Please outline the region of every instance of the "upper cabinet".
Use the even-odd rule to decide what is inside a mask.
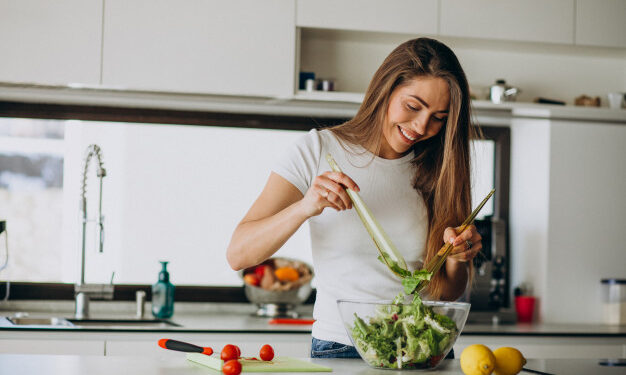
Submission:
[[[436,35],[438,26],[438,0],[388,0],[384,1],[376,0],[298,0],[296,22],[298,27],[322,28],[384,32],[427,34]]]
[[[100,84],[101,41],[103,0],[0,0],[0,49],[2,56],[0,60],[0,81],[18,83],[34,83],[54,85],[65,85],[75,83],[94,85]]]
[[[626,47],[626,1],[622,0],[576,0],[576,36],[575,43],[579,45],[588,45],[612,47]]]
[[[441,16],[440,35],[449,36],[510,40],[536,42],[546,42],[572,44],[574,40],[574,0],[523,0],[441,0]]]
[[[107,0],[105,8],[103,62],[103,86],[157,91],[262,96],[289,96],[293,94],[295,74],[295,0],[190,0],[173,2],[168,0]]]

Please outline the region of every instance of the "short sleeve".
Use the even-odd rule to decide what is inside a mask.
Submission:
[[[314,178],[317,177],[322,148],[320,136],[317,130],[314,129],[301,137],[293,144],[288,148],[281,158],[276,161],[271,170],[284,178],[301,191],[303,196],[311,185]]]

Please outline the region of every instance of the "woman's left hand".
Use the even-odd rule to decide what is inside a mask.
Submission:
[[[477,231],[475,225],[470,225],[461,234],[457,234],[460,229],[460,227],[455,228],[449,227],[444,230],[444,239],[445,243],[452,243],[454,247],[447,258],[459,262],[469,262],[475,257],[482,248],[481,236]]]

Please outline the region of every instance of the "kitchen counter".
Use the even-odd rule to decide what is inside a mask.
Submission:
[[[269,324],[270,319],[253,316],[255,308],[250,304],[202,303],[177,303],[175,315],[169,320],[180,326],[162,327],[42,327],[15,326],[4,319],[0,318],[0,330],[23,331],[43,330],[66,331],[166,332],[221,333],[311,333],[311,325],[279,325]],[[476,335],[521,336],[554,336],[626,337],[626,325],[578,324],[500,324],[496,325],[480,324],[466,324],[462,336]],[[68,301],[34,301],[30,302],[14,302],[6,306],[4,311],[0,310],[0,317],[11,316],[19,312],[28,312],[30,317],[62,317],[71,318],[73,303]],[[132,310],[135,304],[120,302],[98,302],[92,304],[93,319],[133,319]],[[308,305],[299,307],[301,317],[311,319],[312,306]],[[148,313],[144,319],[151,318]]]
[[[25,355],[4,354],[0,356],[0,373],[5,374],[15,373],[19,368],[19,375],[38,375],[42,374],[57,375],[69,375],[88,374],[92,375],[129,374],[137,375],[148,374],[159,374],[163,375],[172,374],[180,375],[203,374],[220,374],[220,372],[186,361],[183,355],[174,359],[158,360],[142,357],[110,357],[88,356],[36,355]],[[624,374],[624,367],[610,367],[598,365],[598,360],[559,359],[547,360],[536,360],[530,359],[525,367],[535,370],[556,374],[588,374],[601,375]],[[387,370],[379,370],[368,367],[361,359],[315,359],[301,358],[333,369],[333,373],[346,374],[373,375],[377,374],[386,375],[391,373]],[[430,374],[461,374],[459,360],[446,360],[439,370],[428,372]],[[275,374],[289,374],[287,373],[271,373]]]

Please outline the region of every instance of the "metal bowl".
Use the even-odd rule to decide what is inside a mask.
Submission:
[[[298,313],[294,309],[307,300],[312,291],[311,282],[310,280],[293,289],[282,291],[277,291],[267,290],[244,282],[244,291],[247,298],[251,303],[256,304],[258,308],[254,315],[264,317],[286,317],[293,318],[298,317]],[[280,259],[298,262],[306,266],[313,276],[312,267],[301,260],[286,258],[271,258],[267,261],[262,263],[271,262],[275,259]],[[244,274],[254,267],[239,271],[239,274],[243,281]]]

